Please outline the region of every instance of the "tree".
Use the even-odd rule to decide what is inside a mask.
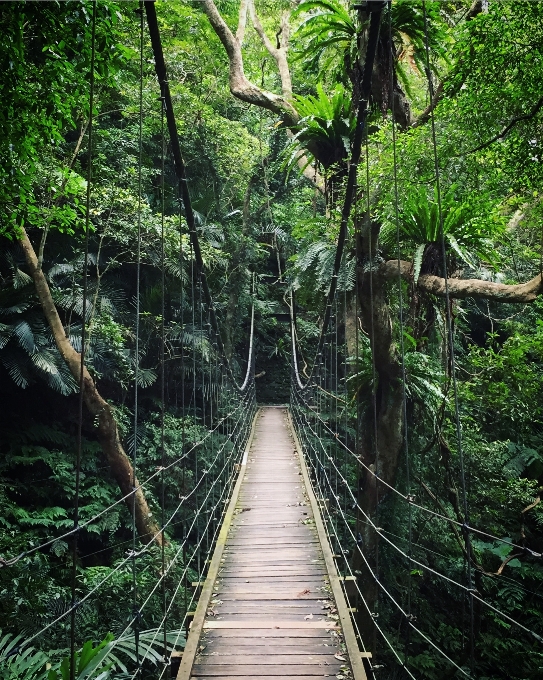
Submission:
[[[113,410],[97,389],[95,382],[68,338],[42,269],[43,253],[49,227],[70,233],[79,222],[79,206],[68,198],[72,192],[70,175],[88,124],[88,116],[97,113],[88,111],[88,76],[91,60],[91,6],[83,3],[79,9],[69,4],[48,7],[44,10],[34,5],[19,3],[2,9],[10,37],[9,48],[3,54],[6,61],[2,85],[5,99],[18,110],[5,108],[1,121],[5,133],[2,137],[3,171],[10,173],[17,181],[4,181],[2,201],[4,215],[3,228],[8,237],[19,239],[36,292],[56,345],[74,380],[79,384],[81,371],[84,401],[92,416],[98,420],[98,436],[115,478],[130,507],[134,505],[139,534],[162,543],[162,534],[153,518],[144,495],[135,478],[131,463],[122,446]],[[61,144],[64,126],[74,125],[73,114],[79,117],[81,132],[75,151],[64,167],[62,162],[57,170],[64,179],[45,221],[34,193],[34,184],[45,148],[51,144]],[[115,70],[122,60],[110,49],[115,47],[120,36],[116,26],[121,15],[116,5],[97,8],[97,53],[95,68],[98,75],[105,76],[109,69]],[[27,227],[41,227],[41,241],[37,254],[27,234]],[[66,96],[66,83],[71,85],[70,95]]]

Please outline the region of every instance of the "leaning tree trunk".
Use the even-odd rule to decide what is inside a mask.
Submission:
[[[140,484],[134,477],[134,471],[130,460],[123,448],[120,439],[117,425],[111,406],[99,393],[95,383],[87,368],[83,364],[83,396],[84,402],[90,413],[97,422],[97,437],[123,496],[130,494]],[[46,279],[38,263],[38,258],[25,230],[23,228],[21,243],[29,271],[34,283],[36,292],[48,324],[52,332],[57,348],[75,380],[80,384],[81,368],[81,355],[73,347],[68,339],[54,302]],[[125,500],[131,512],[134,507],[137,531],[140,537],[149,540],[154,540],[161,546],[164,540],[159,527],[152,517],[145,497],[140,487]]]

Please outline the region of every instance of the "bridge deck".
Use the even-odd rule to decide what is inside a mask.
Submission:
[[[227,516],[223,539],[219,539],[189,636],[178,674],[178,680],[193,678],[280,678],[285,679],[302,677],[306,680],[327,677],[366,678],[359,657],[350,665],[346,651],[343,630],[351,625],[328,543],[325,539],[314,496],[306,487],[307,473],[298,452],[285,408],[261,408],[257,416],[252,441]],[[351,627],[347,635],[353,647],[354,635]]]

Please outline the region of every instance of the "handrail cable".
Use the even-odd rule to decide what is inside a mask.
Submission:
[[[521,624],[491,604],[487,602],[477,595],[476,592],[472,592],[474,598],[489,608],[512,624],[529,634],[539,642],[543,642],[543,638],[539,635]],[[459,587],[467,592],[468,590],[466,586],[437,572],[426,565],[415,560],[396,546],[395,544],[383,536],[387,542],[408,560],[429,571],[433,574],[442,578]],[[354,534],[351,529],[345,516],[343,515],[344,522],[348,529],[358,549],[364,558],[363,554]],[[367,520],[380,535],[384,534],[381,529],[372,523],[370,518],[366,516]],[[371,573],[375,580],[381,587],[379,578],[375,573]],[[328,510],[328,512],[332,526],[333,526],[332,518]],[[330,480],[328,480],[330,490],[332,490]],[[369,565],[364,557],[367,566]],[[342,514],[339,504],[340,514]],[[408,616],[408,622],[411,617]],[[412,627],[419,632],[414,626]],[[324,473],[327,478],[328,479],[326,473]],[[432,644],[430,640],[427,640]]]
[[[364,563],[369,573],[379,587],[403,616],[411,628],[416,632],[436,650],[448,662],[465,676],[469,678],[470,676],[444,652],[422,631],[413,623],[412,617],[408,617],[407,613],[383,584],[376,573],[372,568],[360,546],[356,537],[345,518],[345,524]],[[323,473],[328,482],[328,487],[333,494],[331,483],[323,467]],[[372,617],[374,624],[377,613],[368,611]],[[356,586],[364,602],[365,600],[356,581],[355,582]],[[315,475],[319,489],[322,494],[322,489],[318,480],[319,476]],[[333,527],[333,522],[329,510],[325,510],[329,516],[330,522]],[[405,663],[400,661],[402,667],[407,670]],[[338,505],[340,513],[342,512],[340,506]]]
[[[414,497],[404,494],[392,485],[383,480],[371,467],[364,463],[359,456],[351,449],[331,430],[329,426],[315,411],[314,407],[309,404],[304,400],[305,407],[312,411],[317,419],[321,422],[322,426],[333,436],[337,444],[347,452],[367,471],[381,484],[413,507],[425,512],[430,515],[447,521],[459,527],[464,531],[468,531],[504,544],[519,550],[533,558],[542,558],[543,554],[521,545],[476,528],[472,526],[449,517],[415,502]]]
[[[386,634],[377,622],[362,592],[359,592],[361,599],[368,614],[372,617],[375,628],[380,634],[398,661],[401,666],[404,666],[403,661]],[[308,457],[308,461],[314,473],[315,479],[318,479],[318,472],[315,467],[312,460]],[[409,670],[408,668],[404,668],[412,680],[417,680]],[[359,636],[363,645],[365,644],[360,635]],[[355,624],[358,630],[358,628],[355,620]],[[293,415],[296,419],[296,414]],[[320,491],[320,484],[319,489]]]
[[[375,531],[379,535],[399,553],[413,563],[438,577],[443,579],[465,591],[474,595],[481,603],[499,613],[502,617],[531,635],[538,641],[543,642],[543,638],[533,631],[510,617],[506,613],[502,612],[486,601],[476,595],[476,591],[470,591],[466,585],[462,584],[415,559],[404,551],[392,541],[386,537],[380,527],[377,526],[359,505],[353,492],[334,461],[332,456],[328,456],[328,459],[335,469],[337,474],[346,486],[358,510],[363,514],[366,521]],[[310,426],[308,422],[306,427],[312,431],[316,439],[321,440]],[[338,496],[334,494],[330,482],[329,487],[337,502]],[[326,477],[326,472],[323,467],[323,473]],[[339,502],[338,507],[340,508]]]
[[[205,499],[195,513],[194,519],[188,530],[183,542],[178,548],[174,555],[170,560],[166,569],[161,575],[143,602],[139,609],[138,616],[142,611],[167,575],[183,550],[184,545],[188,539],[188,535],[196,523],[202,509],[206,503],[207,498],[209,497],[213,488],[220,478],[219,474],[208,489]],[[116,640],[112,641],[112,649],[116,644],[133,624],[134,618],[128,622],[128,624]],[[213,508],[214,510],[221,505],[223,497],[229,488],[228,485],[224,484],[219,499]],[[241,445],[237,457],[240,461],[243,453]],[[198,548],[204,537],[204,533],[202,531],[197,548]],[[208,525],[213,515],[213,512],[208,512],[209,516]],[[228,460],[223,466],[223,470],[227,468],[228,464]],[[234,445],[232,451],[237,450]],[[187,563],[185,570],[189,568]],[[240,436],[238,431],[237,439]],[[185,576],[183,572],[182,578]]]
[[[88,593],[75,604],[56,618],[56,619],[45,626],[27,640],[25,642],[28,644],[54,625],[64,618],[85,601],[100,588],[105,583],[109,580],[114,573],[115,573],[130,560],[132,559],[132,550],[128,555],[105,577]],[[196,486],[187,496],[183,497],[171,516],[169,521],[165,523],[165,528],[178,511],[181,506],[196,490],[206,475],[208,471],[204,470],[201,477]],[[148,552],[149,548],[152,544],[155,537],[163,531],[160,528],[156,533],[152,535],[148,544],[138,551],[138,556]],[[202,506],[196,511],[195,522],[199,512]],[[134,622],[134,618],[131,618],[130,626]],[[241,415],[237,422],[239,423],[241,419]],[[227,439],[223,445],[226,447]],[[219,477],[212,483],[214,485]],[[235,451],[235,445],[232,450]],[[139,609],[141,613],[141,606]],[[238,457],[242,454],[240,453]],[[225,489],[227,488],[225,484]]]
[[[143,481],[139,483],[137,487],[112,503],[107,507],[83,523],[79,523],[78,527],[71,530],[51,539],[46,542],[25,551],[10,559],[0,561],[0,568],[12,566],[21,559],[30,555],[72,535],[89,525],[132,496],[139,490],[143,488],[151,481],[162,473],[162,468],[160,467]],[[235,408],[220,419],[212,429],[208,431],[202,439],[194,443],[192,447],[173,461],[164,467],[165,472],[187,458],[192,452],[203,444],[226,421],[243,407],[243,403],[239,403]]]
[[[160,443],[161,465],[160,488],[161,536],[161,569],[163,574],[166,566],[164,525],[165,521],[165,466],[166,462],[165,453],[165,328],[166,293],[165,270],[165,168],[166,144],[164,124],[164,103],[161,96],[160,101],[161,151],[161,168],[160,187],[161,209],[160,247],[161,295],[160,342]],[[163,579],[161,591],[161,602],[165,620],[166,618],[166,583]],[[167,659],[167,639],[166,620],[163,624],[163,657]],[[160,629],[159,625],[156,635]]]

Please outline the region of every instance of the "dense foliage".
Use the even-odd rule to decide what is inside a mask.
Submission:
[[[19,244],[23,228],[34,246],[70,343],[81,350],[88,166],[92,163],[86,316],[88,339],[86,364],[103,397],[112,405],[124,447],[131,456],[137,441],[137,472],[142,479],[186,453],[187,459],[163,473],[167,516],[193,491],[198,472],[212,466],[217,451],[231,446],[224,429],[210,436],[212,410],[219,402],[210,378],[220,373],[220,359],[204,305],[162,117],[150,41],[145,31],[141,81],[139,2],[97,2],[95,85],[91,148],[88,133],[93,2],[87,0],[41,3],[16,0],[0,4],[3,39],[0,55],[0,616],[0,678],[69,678],[69,617],[33,637],[69,609],[73,539],[58,538],[72,527],[79,409],[78,385],[57,348]],[[427,275],[520,284],[541,273],[543,6],[538,1],[497,2],[394,0],[383,16],[367,142],[360,165],[347,249],[339,274],[340,309],[352,320],[358,312],[359,272],[399,256],[412,264],[412,279],[383,285],[394,348],[405,372],[411,494],[421,504],[462,524],[460,451],[462,447],[470,522],[485,532],[526,548],[519,550],[482,534],[472,536],[471,564],[476,592],[494,607],[542,637],[543,521],[543,302],[518,304],[474,297],[450,300],[454,337],[457,399],[447,344],[445,300],[416,286]],[[332,272],[347,166],[353,136],[366,18],[341,0],[269,1],[255,3],[264,31],[275,33],[285,12],[291,27],[289,61],[295,122],[230,95],[228,58],[198,1],[179,0],[156,3],[175,111],[207,277],[214,298],[226,352],[238,377],[244,373],[251,300],[255,300],[257,399],[263,404],[289,401],[290,331],[286,322],[291,290],[295,293],[298,337],[306,362],[313,354]],[[387,494],[375,509],[382,532],[428,569],[411,565],[387,542],[379,545],[382,582],[403,607],[408,600],[421,629],[464,670],[470,667],[466,595],[433,575],[431,569],[464,584],[467,572],[466,535]],[[122,502],[79,531],[76,576],[79,597],[106,583],[76,611],[78,677],[120,677],[134,664],[133,603],[132,526],[129,508]],[[529,680],[540,676],[543,658],[540,642],[489,608],[475,607],[474,678]],[[342,328],[341,404],[331,401],[329,418],[355,447],[357,427],[371,428],[377,383],[367,327],[357,317]],[[165,597],[178,597],[167,626],[178,631],[204,569],[204,544],[185,578],[181,578],[186,559],[207,533],[203,521],[186,531],[194,506],[186,506],[168,529],[167,560],[188,541],[166,582]],[[93,518],[121,498],[89,414],[84,412],[79,522]],[[460,677],[426,641],[413,635],[389,599],[378,600],[379,625],[417,678]],[[282,92],[275,59],[249,20],[242,40],[246,76],[265,91]],[[160,592],[139,619],[139,646],[148,653],[144,670],[151,678],[162,655],[155,633],[163,615]],[[146,601],[161,570],[160,548],[152,546],[138,559],[137,600]],[[381,638],[377,638],[375,678],[407,678]],[[362,256],[354,234],[368,223],[380,225],[379,248],[370,262]],[[160,515],[162,486],[158,475],[145,491],[153,515]],[[235,31],[240,3],[216,2],[227,24]],[[50,544],[5,567],[3,562],[52,539]],[[397,488],[407,491],[404,458],[396,474]],[[354,489],[360,472],[353,465],[344,468]],[[134,431],[135,377],[138,382],[138,429]],[[160,380],[164,325],[165,383]],[[184,630],[167,642],[182,647]],[[140,286],[140,317],[136,325],[135,301]],[[460,416],[461,448],[457,438],[455,406]],[[437,95],[432,103],[427,74]]]

